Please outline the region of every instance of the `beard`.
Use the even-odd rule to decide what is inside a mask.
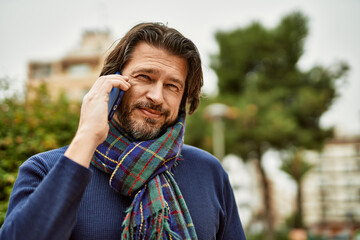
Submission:
[[[155,105],[150,102],[139,101],[133,104],[128,104],[125,106],[121,106],[116,113],[120,126],[129,136],[135,140],[140,140],[144,141],[153,139],[165,132],[166,128],[172,124],[176,120],[172,121],[169,119],[170,111],[166,109],[164,109],[160,106]],[[132,116],[133,111],[137,109],[141,109],[142,108],[149,108],[160,112],[164,116],[164,120],[157,120],[150,118],[145,118],[144,120],[140,119],[133,119]]]

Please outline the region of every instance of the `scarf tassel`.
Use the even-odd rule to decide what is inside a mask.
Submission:
[[[155,240],[161,239],[170,240],[182,240],[181,236],[178,235],[175,231],[171,230],[170,223],[170,217],[167,209],[162,209],[157,213],[141,222],[140,226],[134,224],[130,224],[130,216],[127,215],[126,219],[124,222],[124,229],[122,235],[122,239],[131,240],[140,240],[144,239]],[[127,210],[127,214],[130,214],[132,211],[132,206]]]

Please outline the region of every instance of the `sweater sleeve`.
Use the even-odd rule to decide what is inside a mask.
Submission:
[[[247,240],[240,220],[235,199],[232,188],[228,179],[227,174],[226,176],[223,190],[224,200],[224,218],[222,224],[223,225],[217,235],[217,239],[232,240]]]
[[[81,166],[62,155],[50,170],[43,161],[37,161],[33,158],[24,163],[19,170],[19,174],[13,189],[10,199],[8,211],[3,225],[0,232],[0,240],[11,239],[15,240],[26,239],[34,239],[38,240],[47,239],[69,239],[71,233],[76,221],[76,214],[84,191],[90,180],[92,175],[90,170]]]

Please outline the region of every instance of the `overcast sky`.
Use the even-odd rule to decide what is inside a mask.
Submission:
[[[58,59],[75,46],[80,40],[83,30],[108,28],[112,32],[114,39],[121,37],[131,26],[144,21],[157,21],[167,23],[170,27],[174,27],[181,31],[184,35],[193,40],[199,49],[204,63],[205,85],[205,91],[210,93],[216,91],[216,76],[209,67],[209,55],[214,53],[218,50],[213,35],[219,29],[226,30],[245,26],[253,21],[258,21],[269,27],[275,26],[283,16],[296,10],[300,10],[309,17],[310,34],[306,42],[305,53],[299,64],[305,71],[315,64],[329,66],[340,60],[346,60],[351,67],[348,77],[347,84],[340,88],[341,97],[337,100],[330,111],[323,116],[322,126],[335,126],[343,132],[349,134],[360,133],[360,55],[360,0],[254,0],[250,1],[236,0],[211,1],[207,0],[185,0],[181,1],[159,0],[148,1],[82,0],[0,0],[0,77],[9,77],[18,83],[22,83],[26,78],[26,64],[28,60]]]

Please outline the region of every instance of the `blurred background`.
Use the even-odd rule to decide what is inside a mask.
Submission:
[[[0,227],[4,219],[11,190],[20,164],[33,154],[69,144],[76,130],[81,100],[99,74],[104,60],[115,42],[136,24],[145,21],[162,22],[177,29],[192,40],[198,47],[203,60],[204,82],[202,103],[197,113],[187,119],[185,142],[202,148],[216,155],[228,172],[234,191],[240,214],[248,239],[359,239],[360,217],[360,31],[360,2],[356,0],[302,0],[207,1],[203,0],[174,2],[161,0],[128,2],[109,0],[48,1],[0,0]]]

